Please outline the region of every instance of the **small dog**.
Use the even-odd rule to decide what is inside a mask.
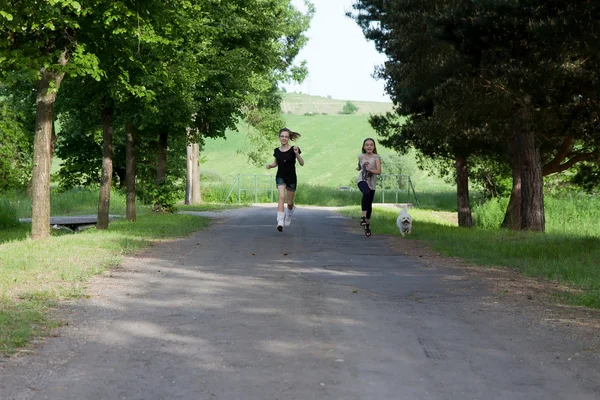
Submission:
[[[401,235],[404,236],[411,233],[412,229],[412,218],[408,213],[407,208],[403,208],[400,212],[396,222],[397,225]]]

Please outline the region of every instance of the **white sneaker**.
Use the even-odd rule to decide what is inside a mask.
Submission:
[[[292,210],[290,210],[286,207],[285,212],[285,216],[284,223],[285,221],[285,226],[289,226],[291,223],[292,217],[296,207],[294,206]]]
[[[283,229],[285,222],[285,213],[283,212],[278,212],[277,215],[277,230],[281,232]]]

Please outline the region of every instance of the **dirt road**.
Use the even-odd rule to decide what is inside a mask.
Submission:
[[[536,313],[492,293],[488,281],[471,278],[459,268],[444,268],[392,250],[389,237],[378,236],[375,226],[373,236],[367,239],[355,224],[329,210],[299,208],[292,225],[281,233],[275,229],[274,209],[258,207],[228,212],[217,224],[186,239],[163,243],[140,255],[126,259],[122,268],[94,280],[90,288],[91,298],[66,306],[67,326],[30,354],[0,361],[0,399],[244,399],[570,399],[600,399],[600,359],[593,345],[568,328],[544,323]]]

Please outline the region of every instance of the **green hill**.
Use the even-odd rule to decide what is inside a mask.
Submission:
[[[289,93],[284,96],[282,103],[282,111],[286,114],[303,115],[308,113],[315,114],[319,114],[334,115],[339,113],[348,100],[340,100],[317,96],[311,96],[303,94],[293,93]],[[361,115],[375,114],[384,113],[388,111],[392,111],[392,103],[380,102],[354,101],[350,101],[359,108],[356,114]]]
[[[285,114],[287,127],[303,134],[296,144],[301,148],[306,166],[297,168],[299,183],[304,183],[334,187],[355,184],[357,155],[360,153],[363,140],[367,137],[374,137],[375,133],[368,122],[368,115],[363,113],[351,115],[301,115]],[[201,155],[201,173],[207,178],[221,181],[227,183],[233,182],[237,174],[265,174],[274,175],[274,171],[252,165],[248,162],[247,157],[239,152],[248,144],[246,140],[246,127],[240,126],[240,132],[228,132],[226,138],[212,140],[208,139]],[[417,169],[414,154],[400,157],[400,164],[404,167],[402,173],[410,175],[417,190],[447,189],[448,185],[438,178],[431,177]],[[330,99],[303,95],[287,95],[284,104],[292,104],[301,97],[304,104],[312,104],[322,108]],[[266,154],[268,162],[272,161],[272,150],[279,145],[277,132],[273,132],[272,149]],[[359,107],[364,106],[364,109],[376,110],[380,103],[373,103],[370,107],[368,102],[356,102]],[[396,153],[379,145],[378,150],[382,156]]]

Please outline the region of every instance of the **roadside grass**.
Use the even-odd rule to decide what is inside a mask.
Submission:
[[[0,245],[6,242],[23,240],[30,237],[31,229],[31,223],[19,223],[18,225],[11,228],[0,229]]]
[[[352,190],[342,190],[332,187],[300,183],[296,192],[294,201],[299,205],[330,206],[335,207],[349,206],[360,204],[362,194],[355,185],[349,186]],[[419,206],[425,209],[440,211],[456,211],[456,193],[451,191],[435,190],[428,190],[416,193]],[[264,184],[258,187],[256,197],[251,183],[242,187],[239,197],[240,205],[245,205],[253,203],[270,203],[278,201],[278,193],[272,181],[271,184]],[[236,186],[231,193],[227,203],[224,203],[231,189],[231,185],[216,182],[203,185],[202,195],[204,200],[216,203],[221,203],[229,207],[238,205],[238,194]],[[404,203],[411,203],[416,205],[415,197],[406,190],[398,191],[387,189],[382,197],[383,190],[377,189],[374,203],[378,204],[385,200],[385,204]],[[183,206],[177,205],[178,209],[190,209]]]
[[[30,237],[31,224],[19,222],[18,218],[31,218],[31,199],[23,192],[10,192],[0,194],[0,244],[11,241],[19,241]],[[51,216],[90,215],[96,215],[99,193],[97,189],[76,188],[68,191],[51,190]],[[118,191],[113,191],[111,195],[110,214],[125,215],[126,207],[126,199],[124,194]],[[150,207],[138,204],[136,212],[138,216],[151,213]],[[60,236],[65,233],[51,229],[51,236]]]
[[[59,216],[90,214],[96,214],[98,209],[99,193],[98,189],[76,188],[66,191],[62,191],[52,187],[50,194],[50,211],[52,216]],[[0,193],[0,215],[2,215],[4,207],[1,202],[8,202],[14,210],[17,218],[26,218],[31,217],[31,198],[24,192],[11,191],[11,192]],[[111,214],[125,214],[126,206],[126,198],[124,194],[116,189],[111,192],[110,207]],[[138,212],[150,212],[150,208],[138,204]]]
[[[48,312],[51,306],[45,302],[41,302],[35,301],[18,303],[14,302],[0,301],[0,354],[8,355],[13,353],[19,348],[27,346],[33,338],[37,338],[47,336],[50,331],[60,325],[59,321],[50,320],[48,316]]]
[[[92,229],[76,234],[65,234],[40,241],[15,238],[0,245],[0,353],[10,354],[59,324],[52,316],[52,310],[60,300],[85,296],[86,285],[89,278],[119,264],[124,256],[149,246],[158,240],[186,236],[192,232],[204,229],[209,225],[210,219],[180,214],[159,214],[148,213],[138,216],[136,223],[123,220],[111,222],[108,230],[102,231]],[[13,234],[22,236],[22,228]]]
[[[240,208],[245,207],[250,205],[250,203],[236,204],[209,203],[205,203],[201,204],[195,205],[176,204],[177,211],[220,211]]]
[[[467,229],[456,226],[456,213],[434,211],[423,209],[411,209],[410,213],[413,218],[413,232],[404,240],[421,240],[429,242],[432,248],[449,257],[458,257],[475,265],[511,268],[526,276],[543,278],[563,284],[573,289],[560,295],[563,300],[575,305],[600,308],[600,228],[600,224],[597,218],[589,218],[587,213],[597,209],[597,199],[579,200],[581,209],[573,208],[579,214],[565,214],[565,210],[572,209],[568,200],[557,198],[548,198],[546,212],[547,230],[545,234],[530,232],[518,232],[496,228],[477,228]],[[375,207],[371,224],[375,233],[399,235],[395,222],[399,210]],[[342,214],[359,219],[360,207],[349,207],[341,210]]]
[[[598,215],[600,208],[600,200],[597,196],[582,194],[576,194],[556,196],[546,196],[544,200],[545,205],[546,227],[547,233],[559,233],[581,237],[587,236],[594,237],[600,237],[600,219]],[[479,227],[492,229],[499,228],[502,222],[508,201],[507,197],[502,199],[493,199],[483,204],[475,206],[473,211],[475,216],[475,220]]]

